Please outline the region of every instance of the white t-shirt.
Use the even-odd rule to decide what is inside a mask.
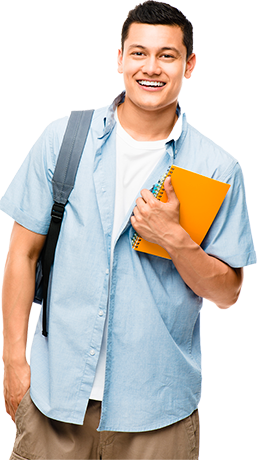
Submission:
[[[168,138],[156,141],[136,141],[124,130],[119,121],[116,110],[115,118],[117,122],[116,143],[116,187],[115,206],[113,230],[112,234],[111,257],[110,267],[112,267],[114,244],[118,233],[126,215],[140,189],[165,152],[165,144],[170,140],[179,138],[182,130],[182,117],[179,118]],[[99,400],[103,399],[105,376],[105,370],[107,347],[107,330],[108,316],[106,319],[100,354],[96,370],[95,378],[90,397],[90,399]]]

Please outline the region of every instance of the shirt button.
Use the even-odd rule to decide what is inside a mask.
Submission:
[[[99,316],[101,316],[102,317],[104,313],[103,310],[100,310],[99,312]]]
[[[106,273],[108,276],[109,272],[109,269],[106,269]]]
[[[95,351],[93,349],[90,351],[90,355],[93,356],[95,355]]]

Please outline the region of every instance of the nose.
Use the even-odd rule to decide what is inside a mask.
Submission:
[[[161,69],[157,58],[155,57],[157,56],[149,56],[145,61],[142,69],[143,73],[147,74],[150,76],[156,75],[160,75],[161,71]]]

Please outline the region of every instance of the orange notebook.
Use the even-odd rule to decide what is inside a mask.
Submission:
[[[163,202],[167,202],[167,196],[164,187],[164,182],[167,176],[171,176],[171,181],[180,204],[180,224],[196,243],[200,245],[204,238],[217,214],[226,195],[230,187],[230,185],[173,165],[155,186],[153,187],[152,192],[157,199]],[[165,258],[171,258],[166,250],[157,244],[151,243],[143,239],[135,231],[132,241],[132,247],[137,251],[143,252]]]

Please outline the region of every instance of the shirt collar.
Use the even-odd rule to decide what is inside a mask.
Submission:
[[[117,96],[109,107],[107,113],[106,117],[104,117],[104,131],[102,136],[100,137],[102,138],[110,132],[113,128],[116,122],[115,119],[115,112],[117,108],[120,104],[124,102],[125,96],[125,91],[122,92],[122,93]]]
[[[116,123],[115,118],[115,113],[118,106],[124,102],[125,96],[125,91],[124,91],[117,96],[109,107],[107,113],[106,117],[104,119],[104,132],[102,136],[101,135],[102,138],[111,131],[115,124]],[[178,117],[177,121],[172,130],[165,143],[178,140],[181,135],[182,131],[182,119],[183,121],[182,111],[180,106],[178,103],[176,111]]]

